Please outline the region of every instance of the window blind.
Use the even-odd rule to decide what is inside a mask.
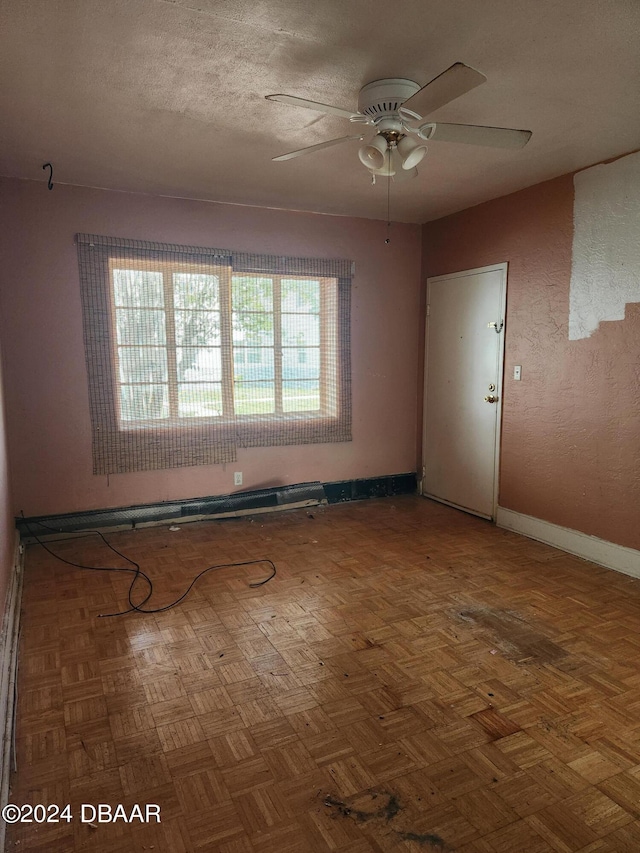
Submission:
[[[81,234],[77,239],[95,473],[116,473],[235,461],[238,447],[287,445],[351,440],[350,297],[352,263],[346,260],[284,257]]]

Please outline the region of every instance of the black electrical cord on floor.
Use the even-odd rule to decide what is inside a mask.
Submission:
[[[90,535],[98,535],[109,549],[136,568],[104,566],[88,566],[68,560],[55,552],[39,538],[21,513],[26,528],[30,536],[46,551],[57,560],[73,567],[89,571],[122,572],[134,574],[129,591],[129,601],[131,606],[129,610],[111,614],[98,614],[103,616],[123,615],[144,605],[152,595],[153,585],[151,580],[136,562],[121,553],[109,543],[100,531],[92,530],[71,538],[84,538]],[[131,600],[131,591],[139,577],[143,578],[149,586],[149,591],[143,600],[136,607]],[[40,521],[35,521],[35,523],[49,531],[57,533],[63,532],[47,525]]]
[[[123,554],[108,542],[102,533],[97,530],[87,531],[79,536],[70,538],[82,538],[87,535],[98,535],[106,546],[113,552],[136,568],[120,567],[104,567],[86,566],[63,558],[50,549],[34,532],[22,513],[22,517],[30,536],[48,552],[53,557],[66,564],[83,570],[94,571],[128,572],[134,574],[128,592],[129,609],[113,613],[99,614],[99,618],[121,616],[134,611],[145,614],[152,614],[164,612],[174,607],[184,600],[200,577],[211,571],[223,568],[269,563],[273,571],[268,577],[260,581],[249,583],[249,588],[257,588],[266,584],[277,574],[276,565],[269,559],[251,560],[213,565],[204,569],[196,575],[184,593],[174,601],[164,607],[144,609],[144,605],[148,602],[153,593],[153,583],[137,562]],[[147,582],[149,589],[144,599],[137,606],[132,599],[132,593],[138,578],[142,578]],[[49,531],[57,533],[63,532],[47,525],[40,521],[33,522]]]

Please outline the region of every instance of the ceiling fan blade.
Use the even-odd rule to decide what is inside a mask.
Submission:
[[[461,63],[456,63],[435,78],[402,104],[402,108],[407,108],[423,117],[485,82],[487,78],[479,72]]]
[[[268,100],[275,101],[280,103],[284,103],[316,111],[349,119],[355,115],[360,115],[357,111],[351,111],[338,107],[324,104],[308,100],[295,96],[283,94],[275,94],[264,96]]]
[[[288,160],[319,150],[352,140],[362,140],[364,135],[354,135],[352,136],[347,136],[323,142],[294,151],[272,158],[275,162]]]
[[[506,128],[444,123],[437,122],[433,124],[434,130],[428,137],[430,141],[452,142],[507,149],[511,148],[515,149],[524,147],[532,136],[532,132],[527,130],[519,130]]]

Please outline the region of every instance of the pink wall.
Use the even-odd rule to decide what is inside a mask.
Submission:
[[[315,480],[328,481],[415,471],[416,388],[419,353],[420,226],[394,225],[391,245],[384,244],[386,226],[384,222],[138,195],[57,185],[51,193],[43,183],[5,179],[0,182],[3,209],[0,248],[4,261],[0,300],[4,343],[8,434],[14,486],[12,511],[33,515],[134,504],[233,492],[233,470],[244,471],[244,488]],[[238,462],[227,466],[209,466],[107,476],[93,476],[76,249],[73,236],[78,232],[304,256],[346,257],[356,261],[352,298],[353,441],[348,443],[239,450]]]
[[[481,205],[423,226],[425,274],[432,276],[508,261],[508,282],[503,423],[499,504],[503,507],[636,549],[640,548],[639,500],[640,496],[640,405],[638,395],[638,365],[640,361],[640,304],[628,304],[624,321],[604,322],[590,338],[568,341],[569,292],[573,229],[573,175],[568,175]],[[522,364],[522,382],[513,381],[513,366]]]
[[[13,565],[15,537],[15,526],[12,516],[10,498],[8,457],[6,437],[4,395],[3,390],[1,346],[0,349],[0,631],[2,627],[5,602],[11,570]]]

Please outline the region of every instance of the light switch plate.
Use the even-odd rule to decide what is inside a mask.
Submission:
[[[519,381],[521,380],[522,367],[520,365],[516,365],[515,367],[514,365],[514,371],[513,376],[514,380]]]

